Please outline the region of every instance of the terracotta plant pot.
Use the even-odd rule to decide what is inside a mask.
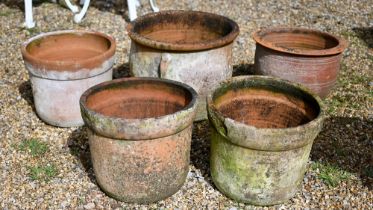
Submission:
[[[347,46],[346,41],[340,38],[327,33],[314,30],[299,28],[271,28],[257,31],[252,35],[256,42],[255,63],[255,69],[258,74],[273,76],[285,79],[302,84],[309,88],[323,98],[327,96],[336,81],[340,66],[342,54]]]
[[[239,33],[238,25],[233,21],[225,17],[210,13],[191,11],[161,11],[163,12],[153,13],[140,17],[128,25],[127,30],[132,41],[130,55],[130,71],[133,76],[142,77],[156,77],[170,79],[185,83],[193,87],[199,95],[196,120],[207,119],[206,108],[206,97],[208,93],[222,82],[232,76],[232,44]]]
[[[126,78],[103,83],[89,89],[82,96],[80,102],[83,119],[90,130],[89,135],[89,142],[93,166],[97,181],[103,191],[115,198],[126,202],[149,203],[163,199],[177,192],[185,181],[189,167],[192,126],[196,111],[196,102],[197,94],[191,87],[175,81],[153,78]]]
[[[280,79],[262,76],[253,76],[249,77],[237,77],[223,84],[208,96],[208,109],[210,122],[212,126],[210,166],[212,179],[219,190],[229,197],[235,200],[256,205],[271,205],[284,202],[293,196],[302,182],[313,141],[321,129],[324,116],[321,101],[318,96],[314,95],[302,87]]]
[[[112,67],[114,63],[114,57],[116,45],[114,39],[107,35],[98,32],[82,31],[55,31],[57,32],[44,33],[30,39],[23,44],[21,50],[26,68],[28,69],[33,92],[35,107],[38,115],[41,119],[49,124],[62,127],[79,126],[84,124],[80,114],[79,99],[82,93],[90,87],[97,84],[105,81],[112,80]]]

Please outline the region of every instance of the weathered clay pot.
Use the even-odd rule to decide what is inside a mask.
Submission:
[[[104,192],[119,200],[138,203],[148,203],[158,201],[174,194],[183,184],[188,173],[191,141],[192,124],[195,116],[197,94],[191,87],[175,81],[153,78],[126,78],[103,83],[93,87],[83,94],[80,101],[83,119],[90,130],[89,135],[89,142],[93,166],[97,181]]]
[[[26,68],[28,69],[33,92],[35,106],[38,116],[44,121],[52,125],[64,127],[84,125],[80,114],[79,101],[80,96],[85,90],[94,85],[112,79],[112,67],[114,63],[114,57],[116,45],[114,39],[107,35],[98,32],[82,31],[55,31],[57,32],[44,33],[30,39],[22,45],[21,50]]]
[[[284,202],[293,196],[301,183],[306,169],[306,165],[313,141],[321,129],[324,116],[320,98],[300,86],[289,83],[284,80],[262,76],[252,76],[235,78],[223,84],[207,97],[209,119],[212,126],[210,167],[212,179],[219,190],[229,197],[237,201],[259,205],[271,205]]]
[[[133,76],[145,77],[157,77],[171,79],[185,83],[193,87],[199,95],[196,120],[206,119],[206,97],[208,93],[222,82],[232,76],[232,44],[239,32],[238,25],[233,21],[225,17],[210,13],[191,11],[161,11],[163,12],[153,13],[140,17],[128,25],[127,29],[132,41],[130,55],[130,71]]]
[[[271,28],[257,31],[252,35],[256,42],[255,63],[255,73],[277,77],[303,84],[323,98],[327,96],[336,81],[339,70],[342,53],[347,46],[346,41],[340,38],[327,33],[314,30],[299,28]]]

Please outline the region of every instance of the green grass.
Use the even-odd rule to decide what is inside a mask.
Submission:
[[[335,166],[328,164],[324,164],[316,162],[317,163],[312,164],[312,169],[314,170],[319,169],[319,173],[317,177],[323,181],[323,182],[329,186],[335,187],[337,186],[343,181],[350,179],[350,178],[352,174],[341,169]]]
[[[51,165],[41,166],[36,165],[38,166],[29,167],[29,175],[32,180],[47,181],[48,181],[57,176],[58,172],[56,166],[53,164],[49,164]]]
[[[81,197],[83,196],[79,197],[79,200],[78,201],[80,205],[81,205],[85,203],[85,197]]]
[[[12,12],[10,11],[1,11],[0,14],[0,16],[6,17],[10,16]]]
[[[352,37],[356,36],[356,33],[354,31],[348,30],[344,30],[346,31],[343,31],[339,34],[342,36],[346,38]]]
[[[368,177],[373,178],[373,166],[368,166],[363,170],[363,174]]]
[[[18,149],[22,151],[26,151],[30,153],[33,157],[36,157],[44,155],[48,150],[48,146],[47,144],[40,141],[41,140],[36,139],[32,138],[34,139],[24,140],[18,147]]]
[[[367,54],[367,59],[373,62],[373,55],[369,54]]]
[[[328,105],[327,108],[327,112],[330,114],[335,114],[336,110],[342,105],[342,101],[341,103],[338,99],[332,99]]]
[[[337,84],[343,87],[345,87],[351,84],[365,84],[369,82],[369,77],[362,75],[359,73],[352,70],[349,70],[346,64],[345,63],[341,63],[340,70],[341,74],[338,77],[338,79]]]
[[[71,147],[70,150],[71,152],[70,153],[75,156],[79,156],[80,152],[79,148],[77,147]]]
[[[367,90],[367,94],[371,96],[372,98],[373,96],[373,90]]]
[[[40,29],[36,26],[33,28],[24,28],[25,31],[26,29],[27,35],[33,36],[36,35],[40,33]]]
[[[47,181],[51,180],[53,178],[58,174],[58,170],[54,164],[49,164],[45,165],[37,164],[35,165],[26,167],[28,168],[29,176],[32,180]],[[35,138],[34,138],[22,141],[19,145],[13,146],[17,149],[24,152],[28,152],[32,157],[36,157],[39,158],[35,160],[41,160],[41,158],[49,149],[47,144]]]

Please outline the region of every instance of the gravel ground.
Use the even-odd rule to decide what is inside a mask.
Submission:
[[[43,3],[34,8],[34,16],[38,26],[32,30],[22,29],[23,13],[18,4],[22,5],[23,1],[1,0],[0,5],[0,163],[0,209],[119,209],[123,208],[140,209],[178,208],[239,209],[259,208],[232,201],[221,194],[212,183],[209,171],[208,159],[209,147],[207,122],[195,124],[193,136],[190,170],[187,180],[181,190],[171,197],[152,205],[138,205],[119,202],[105,195],[97,186],[91,165],[85,127],[79,128],[57,128],[43,123],[36,115],[27,71],[24,67],[20,51],[20,44],[27,39],[39,33],[63,29],[89,29],[101,31],[113,35],[118,43],[117,53],[118,61],[115,67],[115,78],[128,76],[128,55],[130,41],[125,30],[127,23],[127,12],[124,4],[111,1],[94,1],[88,12],[87,16],[81,24],[73,24],[71,12],[55,4]],[[344,55],[338,82],[332,93],[325,101],[328,108],[328,117],[323,130],[316,140],[312,149],[308,169],[300,191],[290,200],[284,204],[271,207],[264,207],[264,209],[306,209],[317,208],[373,209],[373,142],[372,138],[373,124],[373,6],[371,0],[360,1],[340,0],[310,1],[306,0],[290,1],[283,0],[271,1],[240,0],[228,1],[216,0],[212,1],[194,0],[158,0],[158,4],[161,9],[179,9],[208,11],[227,16],[238,22],[241,32],[234,46],[235,75],[250,74],[252,70],[255,46],[250,34],[261,27],[278,26],[300,26],[318,29],[342,36],[351,43]],[[35,153],[22,141],[37,138],[43,145],[44,151]],[[139,13],[144,14],[150,11],[149,3],[143,0]],[[35,171],[42,168],[46,170],[41,176],[35,176]]]

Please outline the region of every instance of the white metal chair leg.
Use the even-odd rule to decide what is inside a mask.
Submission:
[[[153,11],[155,12],[159,12],[160,11],[157,5],[156,4],[155,0],[148,0],[150,1],[150,5],[151,5]]]
[[[90,0],[85,0],[84,3],[84,5],[82,9],[79,13],[74,16],[74,22],[79,23],[80,23],[83,18],[85,15],[88,9],[89,3],[90,5]]]
[[[139,0],[135,0],[135,3],[136,7],[140,7],[141,5]]]
[[[63,4],[74,13],[80,12],[79,11],[79,10],[78,6],[74,5],[69,1],[71,0],[62,0],[62,2],[64,2]]]
[[[132,21],[137,18],[136,5],[136,0],[127,0],[127,2],[129,13],[129,17],[130,21]]]
[[[27,28],[31,28],[35,27],[35,22],[33,21],[32,4],[32,0],[24,0],[25,6],[25,27]]]

